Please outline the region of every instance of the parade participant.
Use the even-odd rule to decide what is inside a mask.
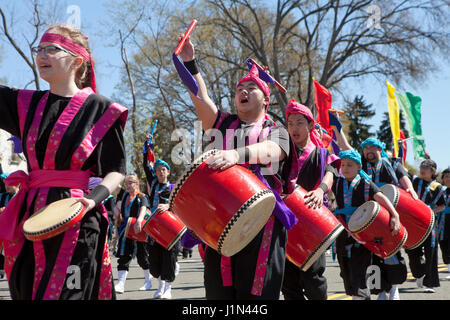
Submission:
[[[152,276],[158,279],[159,283],[158,288],[154,294],[154,298],[159,299],[171,299],[171,285],[176,276],[177,262],[177,258],[179,250],[179,245],[175,245],[171,250],[168,250],[151,238],[149,245],[149,255],[151,263],[150,268],[150,272]],[[149,187],[149,196],[151,212],[155,214],[161,213],[170,209],[168,204],[170,193],[173,187],[169,182],[168,177],[170,174],[170,167],[168,163],[158,158],[154,164],[147,161],[147,154],[145,152],[144,157],[143,165]],[[138,220],[142,221],[145,215],[141,215]],[[149,148],[147,152],[153,152]],[[150,137],[146,137],[147,141]]]
[[[0,216],[0,238],[4,240],[5,264],[12,299],[110,299],[115,297],[112,286],[112,275],[106,239],[108,226],[107,214],[96,207],[113,191],[123,178],[126,164],[123,131],[127,115],[126,108],[96,93],[93,62],[86,36],[72,26],[58,25],[49,28],[42,37],[38,46],[32,49],[40,77],[49,83],[50,91],[21,90],[0,86],[0,108],[1,112],[0,127],[21,139],[29,175],[22,171],[16,171],[7,178],[9,184],[21,184],[20,190]],[[30,241],[25,238],[22,229],[23,224],[34,212],[55,201],[68,197],[79,198],[86,208],[86,212],[81,221],[61,234],[43,241]],[[103,178],[102,182],[86,198],[83,191],[87,191],[90,174]],[[70,270],[80,270],[76,285],[66,283]]]
[[[367,201],[372,199],[378,202],[390,212],[390,227],[393,235],[397,234],[400,229],[400,223],[399,216],[395,209],[387,198],[382,194],[380,190],[367,176],[361,169],[361,157],[357,150],[351,150],[341,151],[338,155],[341,160],[341,172],[343,176],[336,179],[333,184],[332,190],[336,197],[337,207],[335,210],[335,214],[344,226],[347,226],[350,217],[357,208]],[[336,248],[338,260],[341,270],[340,276],[343,278],[346,294],[352,296],[353,300],[370,300],[370,292],[367,287],[366,282],[366,275],[367,267],[372,264],[372,259],[374,255],[366,248],[354,239],[349,232],[342,232],[338,237],[336,241]]]
[[[128,219],[133,217],[137,219],[146,212],[147,208],[150,208],[148,197],[140,191],[139,178],[135,175],[127,175],[124,181],[125,191],[121,200],[120,216],[115,215],[114,220],[120,219],[121,223],[118,229],[119,234],[117,251],[118,261],[118,281],[115,287],[116,293],[124,293],[126,280],[129,270],[129,266],[136,250],[136,256],[138,264],[144,271],[145,281],[143,286],[139,290],[149,290],[151,286],[151,280],[149,276],[149,270],[150,266],[148,250],[148,245],[146,242],[136,241],[125,236],[125,230],[127,225]],[[138,220],[134,226],[136,234],[142,231]]]
[[[240,80],[235,89],[235,103],[238,114],[230,114],[219,110],[208,95],[206,86],[197,66],[192,42],[188,37],[179,55],[198,85],[198,94],[189,92],[198,116],[206,133],[213,137],[213,147],[220,150],[206,162],[209,167],[216,170],[224,170],[236,164],[248,165],[258,178],[271,188],[278,200],[273,213],[264,227],[248,245],[231,257],[224,257],[210,247],[206,248],[204,259],[204,285],[207,299],[279,299],[284,269],[286,237],[286,228],[291,228],[296,222],[295,216],[284,204],[279,196],[282,190],[282,182],[291,182],[285,177],[281,177],[279,173],[280,163],[289,159],[289,135],[285,129],[276,125],[266,112],[270,101],[270,90],[266,82],[259,78],[257,67],[253,65],[249,74]],[[290,189],[292,193],[295,183],[295,179]]]
[[[314,209],[322,206],[324,201],[324,197],[331,188],[334,179],[337,175],[340,163],[339,158],[335,155],[331,155],[327,148],[321,148],[318,144],[318,136],[314,128],[314,119],[310,109],[292,99],[288,104],[286,108],[286,118],[290,137],[295,145],[295,151],[297,151],[299,172],[297,180],[297,184],[304,188],[306,191],[310,191],[306,196],[305,204],[307,204]],[[282,291],[285,300],[305,300],[305,296],[308,300],[327,300],[327,281],[323,274],[326,267],[325,252],[308,269],[307,271],[303,271],[287,259],[285,263],[285,270]]]
[[[404,189],[411,194],[414,199],[418,198],[407,172],[401,164],[401,159],[397,158],[389,159],[384,150],[385,144],[375,138],[368,138],[360,145],[363,151],[362,164],[362,168],[373,182],[379,187],[387,183],[399,185]],[[400,297],[398,289],[398,285],[406,281],[407,273],[406,263],[399,250],[394,257],[383,259],[377,256],[373,256],[373,264],[378,266],[381,270],[381,287],[372,289],[373,294],[378,294],[378,300],[383,300],[387,299],[387,292],[389,292],[389,300],[399,300]],[[340,146],[344,150],[353,149],[348,143],[344,133],[340,130],[333,128]]]
[[[448,265],[448,270],[450,273],[450,216],[449,218],[450,210],[450,167],[442,171],[442,183],[444,186],[442,190],[446,206],[444,210],[443,210],[438,213],[437,226],[437,233],[436,235],[439,240],[439,244],[441,251],[442,256],[444,263]],[[445,278],[450,280],[450,275]]]
[[[433,230],[424,242],[416,248],[405,250],[409,258],[409,264],[412,274],[417,280],[417,286],[421,288],[425,286],[424,292],[429,293],[434,293],[436,287],[440,286],[438,270],[438,249],[435,226],[433,226]],[[422,162],[420,166],[420,177],[414,176],[413,181],[413,185],[421,200],[433,210],[435,214],[441,211],[445,208],[445,199],[442,190],[442,185],[435,181],[437,165],[433,160],[427,159]]]

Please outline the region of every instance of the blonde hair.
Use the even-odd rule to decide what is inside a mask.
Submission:
[[[56,33],[66,37],[70,39],[78,44],[82,46],[88,51],[89,55],[91,55],[87,37],[77,28],[71,25],[65,24],[59,24],[50,27],[46,32]],[[89,61],[84,61],[78,69],[75,75],[75,82],[78,88],[81,89],[88,87],[92,87],[92,78],[90,61],[92,61],[92,59]]]

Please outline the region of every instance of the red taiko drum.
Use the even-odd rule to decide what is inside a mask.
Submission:
[[[335,216],[331,213],[327,207],[323,206],[319,209],[312,209],[305,205],[305,201],[304,197],[308,192],[298,185],[292,194],[283,199],[286,205],[295,215],[299,220],[297,224],[292,227],[287,233],[286,257],[303,271],[307,270],[333,242],[344,229],[342,225]]]
[[[150,210],[147,210],[144,219],[143,228],[144,232],[154,239],[162,246],[168,250],[171,250],[178,240],[183,236],[187,229],[181,220],[170,211],[166,211],[156,214],[152,214]]]
[[[147,238],[147,234],[142,230],[138,233],[135,232],[134,227],[134,226],[136,222],[136,218],[130,216],[127,220],[127,224],[124,232],[124,236],[130,239],[135,241],[146,242]]]
[[[232,256],[244,248],[264,227],[273,211],[276,199],[272,191],[249,170],[239,165],[235,165],[225,170],[212,170],[205,162],[218,151],[210,150],[195,160],[179,179],[171,193],[169,201],[170,210],[179,217],[186,227],[194,232],[197,237],[223,256]]]
[[[391,257],[399,251],[406,241],[408,234],[404,226],[402,224],[399,232],[395,235],[392,235],[390,228],[390,214],[386,209],[374,201],[368,201],[356,209],[349,219],[348,228],[354,237],[358,240],[369,250],[383,259]]]
[[[408,232],[408,238],[404,246],[407,249],[413,249],[418,247],[424,242],[431,232],[433,227],[435,218],[434,213],[423,201],[414,199],[408,192],[392,184],[387,184],[380,188],[381,192],[389,199],[398,213],[402,224],[403,224]]]

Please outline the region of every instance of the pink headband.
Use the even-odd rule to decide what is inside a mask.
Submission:
[[[259,72],[255,64],[254,63],[252,67],[250,70],[249,74],[245,76],[238,82],[237,86],[238,86],[242,83],[248,81],[252,81],[258,85],[258,86],[263,92],[265,96],[270,98],[270,91],[269,87],[265,81],[259,78]]]
[[[314,123],[314,118],[310,109],[307,107],[297,102],[293,99],[292,98],[286,107],[286,120],[288,120],[289,115],[292,114],[300,114],[304,116],[306,118]],[[315,129],[313,128],[310,133],[310,138],[314,145],[318,146],[319,147],[323,147],[323,144],[319,135]]]
[[[309,120],[314,122],[314,119],[311,110],[307,107],[297,102],[293,99],[292,98],[286,107],[286,120],[287,120],[290,114],[300,114],[304,116]]]
[[[92,88],[95,93],[97,92],[96,85],[95,76],[93,66],[93,62],[92,57],[84,47],[70,39],[59,34],[53,33],[45,33],[42,37],[40,43],[45,42],[49,42],[58,44],[65,49],[83,58],[84,61],[89,61],[91,68],[91,80]]]

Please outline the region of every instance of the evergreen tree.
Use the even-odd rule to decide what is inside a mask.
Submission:
[[[359,149],[362,142],[373,135],[370,131],[371,125],[366,122],[375,115],[372,104],[367,104],[364,100],[363,96],[355,96],[353,101],[343,108],[346,119],[347,125],[346,127],[348,128],[346,134],[348,141],[353,148]]]
[[[386,150],[391,151],[393,150],[393,140],[390,123],[389,118],[389,114],[387,111],[383,113],[383,118],[380,124],[380,126],[376,133],[378,139],[386,144]],[[409,134],[406,128],[406,125],[402,112],[400,112],[400,128],[403,132],[406,138],[410,135]]]

